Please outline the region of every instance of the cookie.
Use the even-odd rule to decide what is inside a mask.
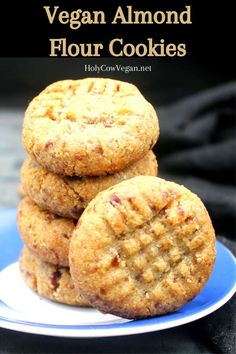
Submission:
[[[73,233],[69,250],[70,271],[75,285],[93,306],[104,312],[110,313],[127,318],[141,318],[173,312],[195,297],[201,290],[207,281],[212,271],[215,257],[215,233],[208,213],[200,199],[194,194],[183,186],[156,177],[146,176],[139,176],[120,183],[98,194],[89,204],[82,215]]]
[[[159,127],[157,115],[152,105],[147,101],[136,87],[132,84],[116,80],[97,78],[88,78],[80,80],[66,80],[53,83],[32,100],[25,113],[23,129],[23,144],[28,153],[32,156],[43,166],[48,170],[58,174],[73,176],[97,176],[114,173],[123,169],[141,158],[153,147],[159,136]]]
[[[44,210],[37,206],[33,201],[26,197],[19,202],[17,220],[18,228],[23,241],[32,252],[43,260],[56,265],[67,266],[69,265],[68,260],[69,245],[71,237],[77,221],[72,219],[64,218],[51,213],[51,212]]]
[[[58,175],[48,171],[39,165],[32,157],[28,157],[23,164],[21,171],[21,180],[22,188],[27,195],[36,202],[39,206],[59,215],[67,217],[71,217],[77,219],[81,212],[96,195],[101,191],[124,180],[128,179],[137,175],[157,175],[157,163],[156,158],[152,151],[150,151],[140,160],[121,171],[114,174],[101,177],[69,177]]]
[[[27,284],[31,289],[39,294],[39,295],[54,301],[59,302],[64,304],[80,306],[89,306],[88,302],[84,298],[78,291],[76,291],[69,272],[68,268],[52,265],[48,263],[43,261],[32,253],[27,248],[23,248],[19,262],[21,272]]]

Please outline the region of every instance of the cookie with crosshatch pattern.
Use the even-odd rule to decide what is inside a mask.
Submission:
[[[73,280],[77,288],[93,306],[104,312],[110,313],[127,318],[141,318],[163,314],[175,311],[196,296],[201,290],[207,281],[212,271],[215,258],[215,233],[208,212],[199,198],[183,186],[156,177],[144,176],[139,176],[120,183],[100,193],[90,203],[81,217],[72,236],[69,252],[70,269]]]

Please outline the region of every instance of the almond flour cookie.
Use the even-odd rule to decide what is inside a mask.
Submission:
[[[157,115],[152,105],[146,100],[135,86],[129,83],[109,79],[95,78],[88,78],[80,80],[66,80],[53,83],[32,100],[27,109],[25,115],[23,129],[23,144],[28,153],[47,169],[55,173],[73,176],[81,176],[88,175],[97,176],[114,173],[142,158],[154,145],[159,135],[159,128]]]
[[[36,292],[41,296],[45,297],[51,300],[65,304],[71,305],[82,306],[89,306],[88,302],[87,302],[79,292],[75,290],[68,268],[52,265],[48,263],[43,261],[32,253],[27,248],[23,248],[19,262],[21,272],[27,284],[32,290]]]
[[[19,203],[17,220],[19,231],[23,241],[32,252],[43,260],[56,265],[68,266],[68,256],[70,240],[77,221],[72,219],[63,218],[40,208],[33,201],[26,197]]]
[[[140,160],[121,171],[114,174],[101,177],[69,177],[58,175],[48,171],[39,165],[33,158],[29,157],[25,160],[21,170],[21,181],[24,192],[40,206],[45,209],[47,209],[56,214],[77,219],[81,213],[81,209],[84,209],[93,198],[101,191],[122,181],[138,175],[157,175],[157,163],[156,158],[152,151],[150,151]]]
[[[93,306],[104,312],[108,312],[126,318],[141,318],[168,313],[176,310],[196,296],[201,290],[211,274],[215,257],[215,233],[207,211],[199,198],[183,186],[154,177],[146,176],[139,176],[120,183],[100,193],[90,203],[82,215],[73,233],[70,245],[69,255],[71,275],[75,285]]]

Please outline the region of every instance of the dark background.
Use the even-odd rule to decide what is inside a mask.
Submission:
[[[219,61],[235,62],[232,56],[233,43],[232,34],[234,30],[234,19],[233,2],[229,0],[222,2],[218,1],[178,0],[173,1],[169,0],[127,0],[100,1],[94,0],[52,0],[27,0],[23,1],[5,1],[1,3],[1,15],[0,29],[2,34],[1,39],[0,53],[2,57],[47,57],[49,52],[48,38],[66,37],[70,40],[78,42],[107,42],[116,36],[123,37],[128,41],[141,42],[144,38],[152,37],[156,40],[162,38],[175,42],[186,42],[188,49],[188,57],[194,58],[203,63],[207,60],[213,65]],[[116,8],[120,5],[124,8],[128,5],[133,5],[134,10],[183,10],[185,5],[192,5],[192,25],[111,25],[110,22],[114,15]],[[59,25],[57,21],[53,25],[49,25],[43,6],[59,5],[62,10],[74,10],[80,8],[84,10],[102,10],[106,13],[107,25],[83,25],[77,30],[71,30],[65,25]],[[225,66],[224,70],[229,72],[229,68]],[[108,57],[108,52],[103,54]]]
[[[75,79],[90,76],[109,77],[131,82],[137,85],[143,93],[153,104],[162,105],[176,101],[201,90],[219,85],[233,80],[235,77],[233,68],[228,64],[224,66],[221,61],[212,62],[206,59],[203,63],[196,58],[185,57],[187,58],[171,59],[145,58],[141,59],[135,58],[123,58],[119,59],[113,58],[86,59],[42,58],[0,58],[0,76],[1,80],[0,91],[0,102],[1,106],[14,106],[25,107],[31,99],[49,84],[57,80],[72,78]],[[152,73],[131,73],[127,74],[119,72],[111,73],[100,73],[99,75],[93,72],[84,72],[84,64],[99,64],[143,65],[152,65]]]
[[[66,37],[69,42],[83,43],[96,42],[108,43],[114,37],[123,37],[126,42],[141,42],[152,36],[157,43],[162,37],[167,42],[179,43],[186,42],[187,48],[187,56],[180,58],[175,57],[169,58],[129,58],[123,59],[117,58],[109,59],[114,63],[124,63],[128,65],[145,64],[153,66],[152,74],[100,74],[100,76],[107,76],[133,82],[138,85],[147,98],[158,105],[169,103],[203,89],[231,81],[235,78],[235,62],[233,34],[234,30],[233,6],[230,0],[222,2],[217,1],[179,0],[174,1],[166,0],[155,1],[151,0],[114,0],[110,2],[93,0],[52,0],[27,0],[18,2],[8,1],[1,2],[1,12],[0,31],[1,35],[0,52],[0,104],[24,106],[31,97],[35,95],[49,83],[59,79],[84,77],[94,75],[84,72],[84,63],[109,63],[108,53],[102,52],[104,58],[48,58],[49,52],[49,38],[55,38]],[[120,4],[124,10],[127,5],[133,5],[134,10],[148,10],[152,11],[161,10],[171,10],[182,11],[186,5],[191,5],[192,25],[111,25],[110,22]],[[72,30],[66,25],[62,25],[55,21],[54,25],[49,25],[43,6],[60,6],[61,10],[75,10],[79,8],[86,10],[102,10],[106,13],[107,25],[83,25],[77,30]]]

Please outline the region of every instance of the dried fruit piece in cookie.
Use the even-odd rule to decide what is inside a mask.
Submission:
[[[157,175],[157,163],[156,158],[153,152],[149,151],[143,158],[123,170],[112,175],[97,177],[69,177],[58,175],[48,171],[37,163],[32,157],[28,157],[25,161],[21,169],[21,182],[24,192],[40,206],[43,208],[60,215],[77,219],[81,213],[81,209],[84,209],[93,198],[101,191],[124,180],[128,179],[137,175]]]
[[[76,220],[64,218],[51,213],[51,212],[41,209],[40,207],[27,197],[22,199],[19,205],[18,209],[17,222],[21,237],[29,249],[43,260],[56,265],[67,266],[69,265],[68,256],[70,240],[77,221]]]
[[[57,266],[43,261],[32,253],[28,250],[30,249],[24,248],[21,254],[19,263],[21,272],[26,282],[29,287],[40,295],[54,301],[66,304],[78,306],[90,306],[88,302],[84,298],[75,288],[70,275],[68,268]]]
[[[120,183],[97,195],[86,208],[75,229],[70,244],[69,255],[71,275],[79,291],[96,307],[102,311],[107,312],[127,318],[141,318],[175,311],[198,294],[201,290],[211,274],[215,258],[215,233],[208,213],[200,199],[194,194],[183,186],[154,177],[146,176],[139,176]]]
[[[116,80],[97,78],[88,78],[80,80],[66,80],[53,83],[32,100],[27,109],[25,115],[23,129],[23,143],[26,150],[45,168],[55,173],[73,176],[82,176],[87,175],[98,176],[116,172],[141,158],[152,148],[159,136],[159,128],[157,115],[152,105],[147,101],[136,87],[132,84]]]

